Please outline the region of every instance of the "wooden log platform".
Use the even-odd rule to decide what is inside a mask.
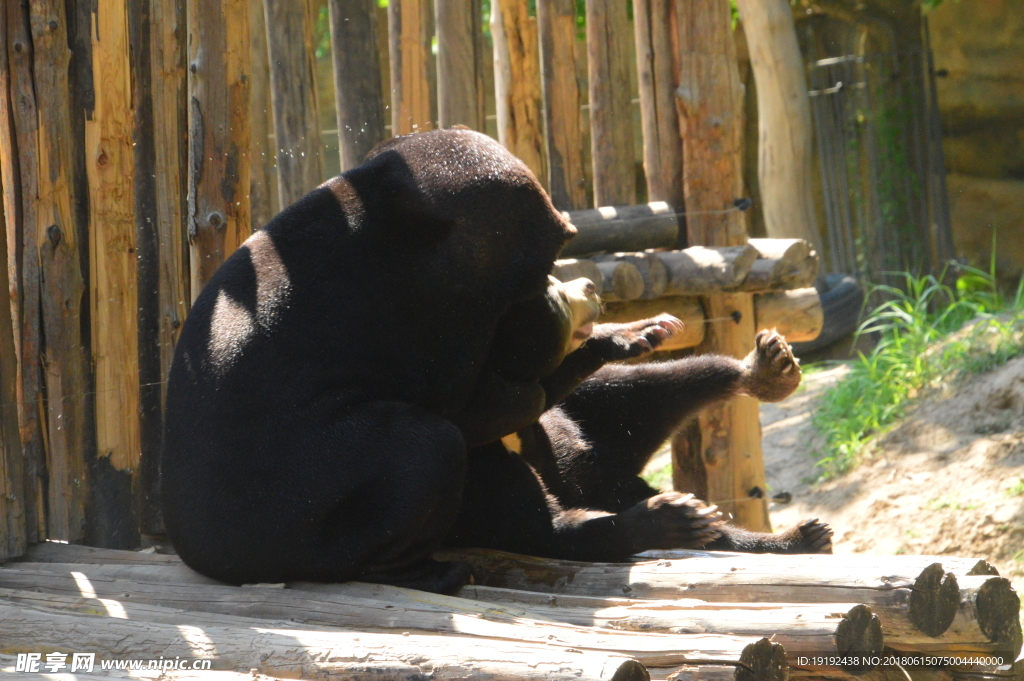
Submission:
[[[180,657],[211,660],[212,672],[169,672],[158,677],[167,680],[243,681],[234,677],[345,679],[574,679],[720,681],[784,681],[798,679],[892,676],[891,671],[865,660],[886,652],[1001,655],[1012,661],[1020,652],[1019,598],[985,561],[943,556],[782,556],[693,551],[651,551],[623,564],[571,563],[477,550],[438,556],[469,561],[476,581],[453,597],[366,583],[228,586],[194,572],[173,555],[44,543],[32,546],[24,557],[0,566],[0,655],[61,650],[95,652],[102,659]],[[979,675],[987,680],[1016,678],[999,671],[949,668],[910,674],[911,681],[935,681]],[[845,656],[846,663],[815,666],[806,657]],[[104,672],[99,678],[157,678]],[[12,664],[0,656],[0,672]]]

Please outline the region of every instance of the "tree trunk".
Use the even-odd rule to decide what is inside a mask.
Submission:
[[[434,0],[437,41],[438,118],[440,127],[445,128],[460,124],[481,132],[485,129],[484,110],[484,75],[480,67],[484,62],[480,53],[482,45],[482,20],[480,3],[469,0]]]
[[[391,85],[392,135],[397,136],[434,128],[430,102],[430,86],[428,73],[430,36],[427,32],[430,6],[428,0],[395,0],[388,5]]]
[[[812,127],[805,69],[798,44],[791,6],[786,0],[737,0],[756,84],[759,130],[758,180],[761,192],[766,230],[770,238],[802,238],[812,245],[820,243],[813,205]]]

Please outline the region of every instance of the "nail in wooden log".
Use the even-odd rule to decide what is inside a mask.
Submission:
[[[673,38],[672,33],[674,20],[671,0],[635,0],[633,6],[641,121],[643,136],[643,158],[649,198],[653,200],[662,200],[682,211],[684,203],[682,160],[683,151],[675,105],[675,84]]]
[[[678,227],[673,209],[665,202],[658,201],[634,206],[604,206],[596,209],[570,212],[564,215],[578,229],[578,234],[566,244],[561,253],[565,258],[607,252],[635,252],[658,248],[674,248],[678,235]]]
[[[670,280],[665,291],[666,295],[698,295],[709,294],[737,288],[741,285],[758,257],[757,249],[749,245],[715,248],[696,246],[681,250],[656,253],[667,267]]]
[[[248,589],[214,584],[183,566],[165,567],[137,566],[95,566],[55,564],[29,565],[0,569],[0,587],[63,595],[76,595],[86,588],[94,598],[115,600],[124,608],[135,603],[178,608],[197,613],[214,613],[290,621],[315,626],[412,630],[546,644],[563,645],[584,650],[627,654],[649,666],[668,666],[698,663],[736,663],[744,650],[759,638],[711,634],[652,634],[641,638],[624,631],[597,629],[531,618],[529,611],[514,617],[489,607],[483,619],[477,601],[413,592],[415,598],[404,598],[401,589],[382,587],[374,591],[375,598],[355,595],[349,585],[313,585],[316,595],[293,589]]]
[[[493,0],[491,7],[491,31],[494,47],[495,96],[499,142],[524,162],[542,183],[547,177],[545,166],[539,58],[536,20],[528,16],[528,0]]]
[[[609,262],[624,262],[634,265],[640,273],[643,280],[643,289],[640,298],[645,299],[657,298],[664,294],[668,285],[669,273],[664,263],[654,253],[618,253],[607,255],[594,256],[592,260],[599,264]]]
[[[52,0],[40,0],[30,4],[34,87],[36,99],[44,104],[38,108],[37,196],[23,198],[36,201],[36,242],[23,255],[38,259],[40,270],[41,329],[47,350],[43,373],[47,397],[44,414],[48,453],[46,464],[48,537],[69,541],[79,541],[84,537],[87,481],[84,453],[87,449],[84,405],[79,396],[89,391],[87,358],[83,352],[82,327],[84,282],[80,268],[80,243],[87,236],[76,222],[73,163],[72,110],[68,73],[70,58],[64,2]]]
[[[249,620],[249,629],[233,617],[228,625],[219,623],[207,624],[207,616],[166,608],[159,622],[62,612],[0,602],[0,626],[5,650],[11,653],[62,650],[89,651],[105,659],[150,658],[156,650],[165,658],[210,659],[215,669],[253,669],[264,674],[298,678],[418,681],[427,676],[433,679],[487,678],[496,681],[530,680],[545,681],[644,681],[649,678],[642,664],[626,656],[569,650],[565,647],[486,640],[468,637],[350,631],[299,630],[293,623]]]
[[[641,300],[625,302],[608,302],[604,307],[599,322],[608,322],[625,323],[653,317],[665,313],[675,316],[685,324],[682,332],[673,336],[658,347],[657,351],[669,351],[698,346],[703,341],[706,331],[705,313],[698,298],[673,296],[651,300]]]
[[[645,286],[643,276],[637,267],[629,262],[613,260],[595,263],[602,274],[602,297],[609,301],[625,301],[636,300],[643,295]]]
[[[187,221],[192,275],[190,294],[195,298],[227,256],[234,252],[251,233],[248,189],[250,184],[249,127],[249,41],[248,0],[196,0],[187,4],[188,20],[189,153]]]
[[[577,46],[577,29],[574,0],[537,0],[537,21],[539,37],[541,81],[542,90],[548,192],[554,205],[561,210],[583,209],[587,206],[586,179],[583,154],[583,125],[581,109],[582,99],[576,68],[580,55]]]
[[[823,310],[817,288],[809,287],[795,290],[767,293],[755,296],[754,304],[756,325],[758,329],[775,328],[788,342],[805,342],[817,338],[823,326]]]
[[[586,23],[591,144],[594,185],[594,202],[596,206],[632,204],[636,201],[630,73],[629,53],[633,49],[625,3],[618,0],[586,0]]]
[[[273,107],[270,82],[270,68],[266,18],[262,0],[249,0],[250,44],[251,55],[249,120],[251,133],[250,146],[250,212],[253,231],[267,224],[280,210],[279,194],[273,175],[277,155],[273,144]]]
[[[715,560],[696,559],[625,564],[584,563],[537,558],[499,552],[462,551],[439,554],[446,560],[466,560],[472,565],[476,584],[568,595],[667,599],[692,598],[723,602],[859,602],[867,605],[880,617],[887,638],[893,628],[912,628],[931,636],[938,636],[949,628],[959,607],[960,597],[957,578],[935,563],[915,574],[897,575],[870,570],[807,567],[798,563],[776,566],[761,564],[748,568]]]
[[[483,62],[479,53],[482,47],[482,20],[480,3],[469,0],[434,0],[437,47],[438,118],[440,127],[446,128],[459,124],[478,130],[484,131],[484,75],[480,67]]]
[[[820,243],[813,205],[812,125],[804,61],[800,52],[791,7],[787,0],[737,0],[756,85],[759,136],[758,179],[761,190],[766,231],[772,237],[798,237],[812,243]]]
[[[430,86],[428,74],[429,58],[428,51],[431,37],[428,32],[430,6],[428,0],[397,0],[388,4],[391,104],[392,112],[391,123],[393,136],[428,130],[434,128],[430,99]]]
[[[373,146],[386,138],[385,125],[386,121],[382,87],[383,82],[379,58],[377,0],[329,0],[329,9],[339,145],[342,171],[358,166]]]
[[[28,543],[38,541],[46,536],[46,515],[44,490],[45,460],[45,422],[39,410],[43,393],[41,366],[42,338],[40,311],[40,270],[35,246],[44,236],[38,234],[38,218],[35,198],[38,194],[38,148],[37,129],[38,113],[32,77],[32,55],[27,2],[7,2],[5,6],[6,32],[5,77],[6,83],[5,120],[0,157],[4,175],[5,199],[8,215],[7,248],[9,263],[8,291],[15,337],[17,397],[16,401],[24,475],[24,526]]]
[[[561,281],[566,282],[583,277],[590,279],[596,286],[598,295],[602,294],[604,281],[602,271],[594,261],[587,259],[562,259],[555,262],[552,275]]]
[[[321,183],[323,172],[321,160],[318,109],[314,70],[313,19],[309,0],[264,0],[267,27],[271,90],[274,114],[275,144],[279,194],[282,207],[289,206]]]
[[[574,596],[559,596],[472,585],[463,588],[458,595],[490,603],[496,602],[517,605],[550,620],[636,632],[709,633],[770,637],[774,642],[782,644],[791,663],[800,655],[880,654],[883,649],[883,636],[880,622],[867,606],[860,604],[803,605],[791,604],[745,604],[709,603],[694,600],[652,601]],[[852,664],[842,668],[846,671],[862,671]]]

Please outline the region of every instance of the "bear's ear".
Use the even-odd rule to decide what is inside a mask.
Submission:
[[[388,247],[420,246],[442,240],[449,235],[454,225],[453,221],[443,216],[419,185],[405,158],[395,150],[383,150],[361,166],[347,172],[345,176],[354,189],[363,207],[367,228],[374,230],[385,241]]]

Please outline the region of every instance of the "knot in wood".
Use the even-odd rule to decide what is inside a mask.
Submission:
[[[55,224],[51,224],[46,230],[47,237],[53,249],[56,250],[62,238],[62,232],[59,226]]]
[[[50,31],[56,31],[59,25],[58,23],[55,19],[51,19],[48,23],[47,25]]]

